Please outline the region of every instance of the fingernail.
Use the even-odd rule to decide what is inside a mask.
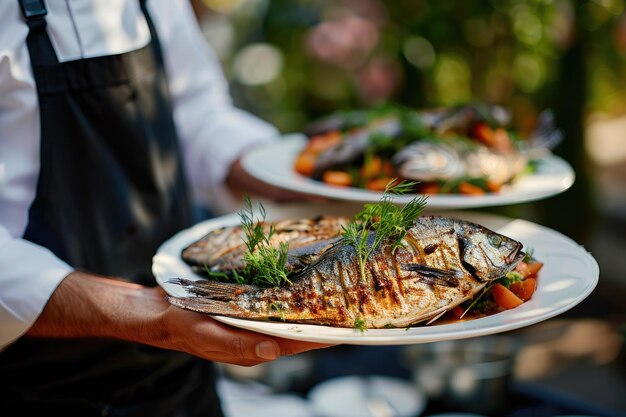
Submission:
[[[264,341],[256,345],[256,353],[258,357],[264,359],[268,360],[272,360],[276,359],[279,355],[278,346],[277,348],[276,344],[270,341]]]

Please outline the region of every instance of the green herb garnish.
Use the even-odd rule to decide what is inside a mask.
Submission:
[[[230,282],[234,281],[239,284],[244,284],[248,283],[245,277],[240,274],[235,270],[233,270],[229,273],[221,271],[213,271],[209,269],[208,265],[204,265],[204,270],[208,277],[208,279],[220,282]]]
[[[503,285],[508,288],[510,288],[511,284],[523,281],[523,276],[519,273],[515,271],[512,271],[508,273],[503,277],[495,281]]]
[[[278,312],[280,314],[280,318],[283,322],[286,320],[285,311],[284,307],[283,307],[282,303],[278,302],[275,303],[273,302],[269,304],[269,310],[272,311]]]
[[[396,184],[395,179],[388,183],[381,199],[378,203],[365,205],[364,207],[347,226],[343,227],[343,239],[355,248],[362,280],[365,281],[365,268],[367,261],[371,255],[385,240],[390,240],[392,253],[401,246],[408,229],[420,215],[426,204],[426,197],[415,197],[407,204],[401,208],[394,204],[390,194],[404,194],[414,189],[416,182],[401,182]]]
[[[355,320],[354,325],[353,327],[363,333],[364,332],[367,330],[367,327],[364,320],[362,318],[358,317]]]
[[[238,272],[234,270],[228,273],[219,271],[211,271],[205,264],[205,271],[209,278],[217,281],[226,282],[234,281],[239,284],[251,284],[265,286],[279,286],[285,283],[291,284],[285,268],[289,246],[287,242],[280,243],[277,249],[269,242],[275,232],[274,226],[270,225],[267,234],[264,226],[266,211],[262,204],[259,204],[260,219],[256,219],[251,201],[248,195],[244,195],[244,207],[239,213],[241,226],[245,236],[243,240],[247,249],[244,255],[245,263],[244,269]]]

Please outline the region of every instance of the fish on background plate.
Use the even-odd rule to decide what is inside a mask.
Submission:
[[[514,269],[524,257],[521,243],[476,224],[467,221],[435,216],[423,216],[418,218],[408,230],[400,246],[393,250],[392,242],[384,242],[374,250],[367,260],[362,275],[355,248],[341,238],[327,246],[320,255],[310,262],[293,269],[290,278],[292,284],[274,287],[265,287],[201,280],[194,281],[178,278],[170,281],[183,287],[189,297],[168,297],[169,303],[182,308],[203,313],[258,320],[274,319],[289,322],[315,324],[339,327],[355,327],[355,324],[368,328],[402,327],[436,318],[479,293],[488,283],[502,277]],[[371,245],[375,232],[369,232],[368,240]]]

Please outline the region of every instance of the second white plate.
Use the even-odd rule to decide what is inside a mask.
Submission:
[[[293,191],[340,200],[363,202],[376,202],[380,200],[382,193],[359,188],[331,186],[299,174],[293,168],[296,157],[306,144],[306,138],[298,133],[282,137],[279,141],[253,149],[242,158],[241,165],[251,175],[271,185]],[[501,192],[479,196],[455,195],[429,195],[428,206],[429,210],[444,209],[458,209],[506,205],[537,200],[561,193],[571,187],[575,179],[575,175],[571,166],[561,158],[552,155],[539,160],[537,172],[521,178],[511,185],[503,187]],[[396,203],[406,203],[412,199],[414,195],[394,196]]]

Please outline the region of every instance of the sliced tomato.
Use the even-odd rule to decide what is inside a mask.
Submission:
[[[493,287],[493,297],[496,303],[501,307],[505,309],[511,309],[517,307],[523,303],[523,300],[521,299],[505,286],[499,283],[495,283]]]
[[[462,307],[458,306],[457,306],[450,310],[450,313],[454,318],[459,319],[464,315],[465,311]]]
[[[516,266],[515,271],[522,275],[523,278],[525,278],[529,276],[530,275],[530,271],[527,263],[523,262],[519,262]]]
[[[536,289],[537,283],[536,279],[532,278],[527,278],[525,280],[511,284],[510,289],[517,297],[523,301],[529,301]]]
[[[527,263],[527,265],[529,272],[529,277],[535,277],[541,269],[543,266],[543,262],[531,261]]]
[[[516,266],[515,270],[519,273],[525,278],[532,277],[536,277],[538,273],[543,266],[543,262],[531,261],[529,262],[521,262]]]

